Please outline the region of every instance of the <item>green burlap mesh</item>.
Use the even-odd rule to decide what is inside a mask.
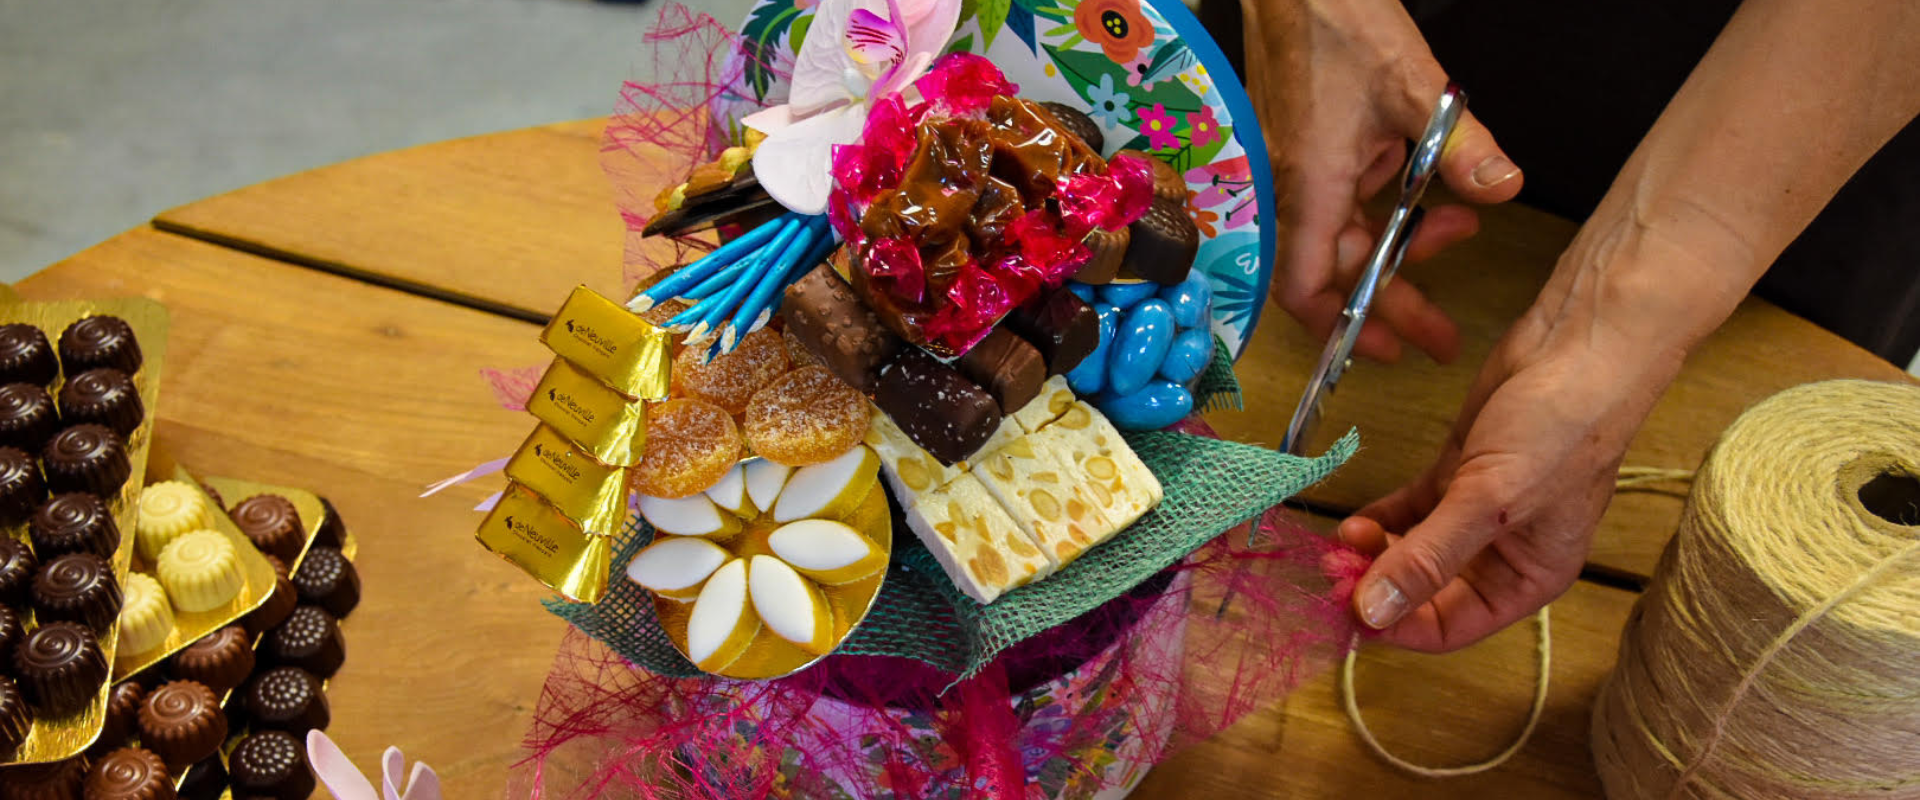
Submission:
[[[1297,457],[1259,447],[1174,432],[1127,433],[1126,439],[1166,488],[1163,502],[1129,529],[1096,548],[1047,579],[1006,594],[991,605],[981,605],[960,593],[930,554],[903,526],[896,527],[893,562],[875,607],[836,652],[860,655],[885,655],[914,658],[956,675],[967,676],[1008,647],[1098,607],[1175,563],[1217,535],[1252,518],[1327,476],[1355,451],[1359,437],[1351,431],[1318,459]],[[637,521],[620,535],[613,562],[617,571],[606,598],[594,605],[547,600],[548,609],[638,666],[663,675],[687,678],[701,673],[673,647],[658,624],[649,593],[616,574],[653,535],[644,522]]]
[[[1208,366],[1197,379],[1193,389],[1195,411],[1202,413],[1226,409],[1243,410],[1243,401],[1241,391],[1233,365],[1233,355],[1223,340],[1216,334],[1214,355]]]

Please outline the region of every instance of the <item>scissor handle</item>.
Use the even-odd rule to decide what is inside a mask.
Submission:
[[[1417,204],[1438,168],[1447,140],[1456,127],[1467,103],[1467,94],[1456,84],[1449,82],[1419,139],[1415,142],[1403,180],[1401,206],[1410,207]]]

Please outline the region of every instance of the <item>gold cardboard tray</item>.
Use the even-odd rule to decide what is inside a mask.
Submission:
[[[118,653],[114,659],[113,682],[118,682],[160,662],[200,638],[240,619],[266,602],[275,587],[276,576],[271,565],[225,513],[214,513],[215,530],[225,535],[235,550],[245,584],[232,600],[217,608],[201,612],[185,612],[176,607],[173,611],[175,624],[162,645],[141,653]],[[218,508],[190,473],[176,465],[158,463],[166,457],[157,447],[154,456],[156,463],[147,476],[149,483],[171,480],[184,482],[198,490],[210,508]],[[155,575],[154,566],[135,555],[133,571]],[[302,520],[308,517],[302,509]],[[316,498],[313,506],[320,506]]]
[[[134,377],[146,416],[126,441],[131,476],[108,504],[122,538],[111,562],[116,580],[124,583],[133,553],[138,499],[152,441],[159,386],[166,358],[169,317],[166,308],[154,300],[137,297],[102,300],[77,300],[42,302],[14,302],[0,306],[0,323],[30,323],[40,328],[56,345],[61,333],[72,323],[89,316],[105,314],[121,318],[131,326],[143,355],[143,365]],[[82,752],[100,735],[112,680],[104,681],[92,703],[80,711],[54,718],[36,717],[26,739],[10,761],[0,761],[0,765],[42,763],[60,760]],[[118,633],[117,624],[98,639],[108,663],[114,662]],[[5,534],[27,542],[26,525],[8,527]],[[21,609],[23,624],[28,630],[38,626],[31,609]],[[48,389],[56,398],[65,373]],[[13,299],[9,291],[0,301]]]
[[[756,680],[778,678],[800,671],[825,657],[811,654],[777,636],[763,627],[739,658],[716,674],[732,678]],[[878,595],[888,569],[884,566],[870,577],[838,586],[820,586],[834,617],[834,648],[838,647],[867,615]],[[875,542],[892,559],[892,519],[882,480],[876,477],[873,487],[855,510],[841,520]],[[771,512],[762,513],[756,519],[745,521],[742,532],[722,544],[738,558],[771,553],[766,539],[780,524],[773,521]],[[655,595],[654,603],[660,623],[681,655],[688,654],[687,627],[693,604]]]

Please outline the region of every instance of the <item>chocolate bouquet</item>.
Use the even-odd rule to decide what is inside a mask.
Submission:
[[[734,797],[1016,792],[1036,780],[1062,795],[1128,784],[1174,747],[1206,736],[1297,680],[1312,657],[1345,643],[1336,550],[1269,511],[1340,465],[1356,442],[1310,460],[1218,440],[1191,411],[1240,402],[1231,362],[1255,320],[1272,243],[1264,152],[1244,96],[1188,13],[1127,0],[1035,0],[974,4],[951,0],[769,0],[738,31],[673,6],[649,38],[670,79],[628,86],[603,151],[629,223],[633,295],[621,302],[579,288],[542,333],[555,358],[523,403],[539,424],[503,468],[509,481],[477,538],[566,597],[549,605],[584,637],[565,644],[531,738],[537,764],[559,764],[568,745],[603,739],[618,756],[584,759],[582,785]],[[1240,610],[1224,619],[1186,612],[1232,585]],[[1264,535],[1262,551],[1236,549],[1220,533],[1253,524]],[[1239,673],[1230,686],[1201,690],[1198,674]]]

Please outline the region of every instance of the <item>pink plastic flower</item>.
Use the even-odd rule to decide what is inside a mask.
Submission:
[[[1015,96],[1019,86],[1006,80],[1004,74],[983,56],[957,51],[942,58],[914,86],[937,112],[949,116],[968,116],[984,111],[996,95]]]
[[[1177,120],[1166,111],[1164,104],[1156,103],[1152,108],[1139,110],[1140,123],[1139,131],[1148,137],[1150,149],[1165,149],[1179,147],[1179,139],[1174,132]]]
[[[1194,147],[1201,147],[1216,141],[1220,138],[1218,125],[1213,110],[1210,106],[1202,106],[1199,112],[1186,114],[1186,119],[1191,130],[1190,141]]]

